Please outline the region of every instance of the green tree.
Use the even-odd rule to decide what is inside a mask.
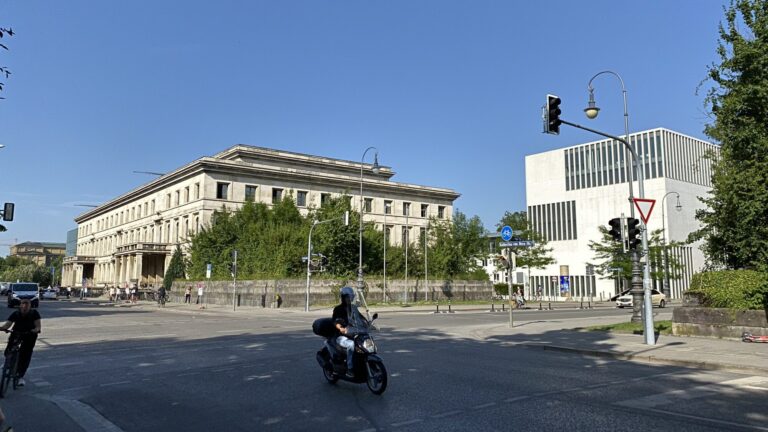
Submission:
[[[429,273],[441,278],[454,279],[461,276],[477,275],[476,271],[479,267],[476,260],[484,254],[485,244],[485,231],[480,218],[476,216],[469,218],[463,213],[457,210],[450,221],[434,219],[430,219],[429,236]],[[409,257],[409,271],[410,269],[410,255]]]
[[[720,39],[717,50],[720,62],[709,66],[708,77],[713,83],[705,100],[715,121],[705,127],[705,133],[721,144],[720,158],[713,161],[714,167],[712,179],[713,188],[709,196],[700,199],[707,207],[697,212],[696,217],[704,227],[691,235],[689,240],[704,240],[703,250],[711,266],[716,267],[768,270],[768,2],[760,0],[734,0],[725,11],[725,22],[719,25]]]
[[[523,211],[515,212],[511,212],[507,211],[496,226],[498,230],[507,225],[511,227],[516,233],[517,237],[522,240],[532,241],[534,245],[531,247],[515,249],[516,257],[516,263],[517,267],[543,268],[554,263],[555,259],[551,256],[552,248],[548,248],[548,242],[537,232],[533,230],[527,218],[527,212]]]
[[[184,258],[180,247],[177,245],[163,279],[163,286],[168,290],[170,290],[172,284],[175,279],[180,279],[185,277],[185,267]]]

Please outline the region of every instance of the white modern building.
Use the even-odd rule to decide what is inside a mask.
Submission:
[[[431,218],[451,219],[453,203],[460,195],[451,189],[415,185],[390,181],[394,174],[390,167],[382,166],[377,170],[370,164],[245,145],[236,145],[211,157],[203,157],[109,201],[77,217],[76,253],[64,259],[62,285],[74,287],[101,287],[131,284],[159,286],[176,244],[184,245],[188,237],[210,223],[214,212],[225,207],[230,210],[238,209],[247,199],[269,205],[291,195],[303,214],[322,205],[331,198],[345,194],[352,197],[352,207],[360,211],[360,182],[363,186],[362,208],[364,221],[374,221],[378,229],[387,229],[389,244],[401,244],[408,239],[415,240]]]
[[[561,299],[560,276],[568,276],[570,297],[593,296],[597,299],[610,298],[620,288],[613,280],[587,274],[587,266],[597,262],[589,245],[590,241],[602,241],[598,226],[607,226],[610,219],[630,215],[628,176],[627,168],[631,158],[621,142],[607,139],[526,156],[526,190],[528,218],[535,230],[547,239],[556,263],[544,269],[531,269],[528,295],[541,286],[543,296]],[[700,227],[694,213],[705,206],[698,200],[711,190],[712,158],[719,158],[719,146],[663,128],[658,128],[630,134],[630,142],[637,152],[645,177],[644,189],[645,198],[657,200],[648,221],[649,232],[663,228],[667,241],[685,241],[688,234]],[[690,282],[690,277],[704,265],[704,257],[697,244],[670,249],[670,253],[686,268],[680,279],[670,281],[670,293],[673,298],[679,298]],[[637,184],[634,180],[634,198],[639,197]],[[655,288],[661,287],[663,281],[652,281]],[[678,193],[680,210],[676,210]],[[635,181],[637,173],[633,171]]]

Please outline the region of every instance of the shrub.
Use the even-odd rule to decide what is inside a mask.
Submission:
[[[751,270],[729,270],[727,271],[717,271],[698,273],[693,276],[688,293],[696,294],[700,297],[703,307],[726,308],[743,310],[750,309],[755,310],[764,309],[768,300],[768,274]]]

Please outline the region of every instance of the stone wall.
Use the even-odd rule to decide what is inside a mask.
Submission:
[[[768,336],[768,311],[758,310],[751,310],[739,311],[730,309],[712,308],[689,306],[684,305],[673,310],[673,319],[672,330],[674,335],[697,336],[740,339],[743,332],[749,332],[755,335]]]
[[[424,280],[408,280],[407,288],[404,280],[387,280],[386,294],[388,301],[400,303],[405,299],[410,302],[427,300],[431,302],[439,301],[445,303],[450,299],[454,301],[479,300],[490,300],[494,292],[492,283],[485,281],[447,281],[443,280],[429,281],[426,291]],[[263,280],[237,281],[236,301],[242,306],[275,307],[275,295],[279,294],[282,300],[282,307],[301,307],[305,306],[306,290],[306,279],[285,279],[281,280]],[[175,281],[171,291],[172,301],[182,301],[187,286],[192,286],[192,301],[196,299],[198,282],[203,284],[205,293],[205,302],[211,304],[232,304],[233,298],[232,281]],[[311,281],[310,296],[310,305],[331,305],[338,302],[338,291],[344,285],[356,286],[356,281],[326,280],[318,279]],[[369,303],[382,301],[384,294],[384,285],[381,279],[367,279],[365,296]]]

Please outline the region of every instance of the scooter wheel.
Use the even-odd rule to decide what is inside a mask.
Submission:
[[[325,378],[330,384],[334,384],[339,380],[339,376],[334,372],[332,368],[323,368],[323,373]]]
[[[368,387],[371,392],[377,395],[381,395],[386,390],[388,381],[388,373],[383,363],[376,361],[370,361],[368,365],[370,372],[366,382]]]

